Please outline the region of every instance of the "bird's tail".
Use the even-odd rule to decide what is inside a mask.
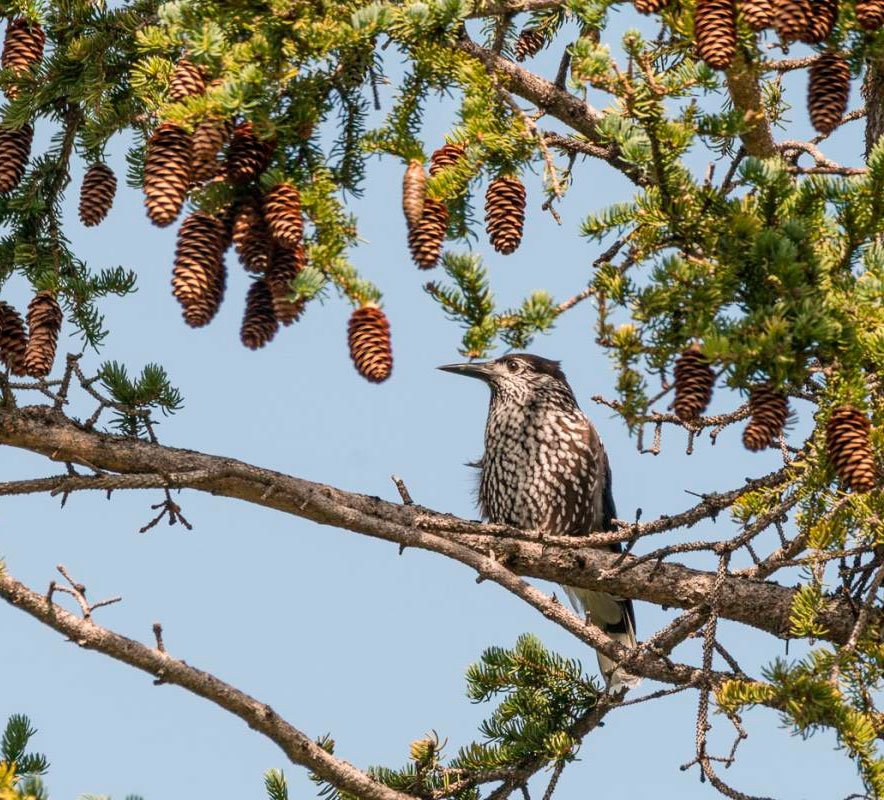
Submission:
[[[619,598],[609,594],[575,587],[562,586],[576,612],[581,615],[588,615],[591,621],[602,629],[615,640],[630,648],[637,645],[634,617],[631,600]],[[601,652],[597,652],[598,662],[609,693],[614,694],[626,688],[633,688],[640,683],[640,679],[616,667],[616,663]]]

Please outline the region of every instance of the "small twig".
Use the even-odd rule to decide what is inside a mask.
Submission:
[[[414,502],[403,480],[399,476],[394,474],[391,478],[397,489],[404,505],[413,505]]]
[[[160,652],[166,652],[163,640],[163,630],[160,622],[154,622],[152,628],[156,641],[156,649]]]

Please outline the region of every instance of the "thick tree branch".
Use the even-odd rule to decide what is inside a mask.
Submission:
[[[761,158],[773,157],[777,151],[772,132],[764,110],[758,72],[756,68],[747,63],[743,55],[738,52],[726,74],[727,88],[734,106],[742,111],[749,128],[741,137],[744,148],[749,155]]]
[[[172,657],[164,649],[152,648],[97,625],[90,619],[82,619],[25,586],[0,569],[0,595],[10,604],[24,611],[44,624],[63,634],[80,647],[97,651],[150,674],[165,684],[175,684],[227,710],[276,743],[293,763],[306,767],[338,786],[362,798],[373,800],[407,800],[411,797],[379,783],[363,772],[330,754],[303,733],[278,716],[269,705],[263,703],[212,675]]]
[[[398,505],[249,465],[235,460],[85,430],[50,407],[36,406],[17,410],[0,411],[0,443],[23,448],[62,462],[78,463],[103,472],[123,473],[116,485],[125,489],[128,482],[139,488],[179,486],[235,498],[329,525],[412,547],[440,553],[479,569],[474,557],[490,555],[514,574],[609,592],[670,607],[691,609],[704,604],[716,575],[671,563],[644,563],[633,566],[634,560],[560,537],[548,539],[442,515],[416,505]],[[730,575],[726,578],[719,609],[720,617],[737,621],[781,637],[787,637],[794,591],[775,583]],[[855,621],[854,611],[846,600],[832,597],[819,621],[828,629],[827,640],[842,644],[848,641]],[[39,489],[65,491],[64,478],[45,479]],[[113,488],[113,477],[98,475],[95,488]],[[67,480],[87,481],[87,476]],[[713,511],[720,505],[708,502]]]

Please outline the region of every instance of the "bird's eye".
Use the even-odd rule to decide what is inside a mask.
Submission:
[[[510,372],[517,372],[519,369],[519,362],[515,359],[508,359],[506,362],[506,366]]]

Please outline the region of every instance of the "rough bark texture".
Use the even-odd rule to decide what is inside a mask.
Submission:
[[[865,137],[865,155],[867,160],[871,151],[884,132],[884,78],[884,64],[879,60],[872,60],[867,63],[866,73],[862,89],[867,111]]]
[[[243,500],[329,525],[412,547],[438,552],[482,571],[489,552],[512,573],[588,589],[595,589],[671,607],[694,608],[706,600],[716,575],[671,563],[644,562],[628,569],[617,569],[618,556],[604,550],[587,547],[562,537],[538,539],[535,535],[458,519],[414,505],[399,505],[260,468],[231,459],[85,430],[48,406],[37,406],[0,412],[0,443],[39,453],[59,462],[70,462],[135,477],[129,488],[173,485]],[[768,581],[753,580],[735,575],[725,579],[719,609],[721,616],[787,639],[793,590]],[[842,644],[848,640],[855,618],[848,603],[831,597],[820,621],[828,631],[827,640]],[[65,478],[36,480],[28,491],[63,490]],[[97,489],[109,488],[116,476],[83,479],[80,483]],[[628,556],[622,564],[630,565],[635,560]]]
[[[726,81],[728,90],[735,107],[741,109],[752,126],[740,137],[743,145],[749,155],[761,158],[772,157],[777,151],[770,125],[763,111],[761,91],[758,76],[752,67],[745,60],[739,49],[726,73]]]

